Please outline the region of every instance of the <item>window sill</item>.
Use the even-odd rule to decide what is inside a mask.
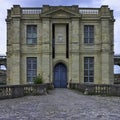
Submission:
[[[94,84],[94,82],[84,82],[84,84]]]
[[[84,43],[84,45],[89,46],[94,46],[96,44],[92,43]]]
[[[27,82],[27,84],[32,85],[35,83],[33,82]]]
[[[29,47],[34,47],[38,44],[25,44]]]

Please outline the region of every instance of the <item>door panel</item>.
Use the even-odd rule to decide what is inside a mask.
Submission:
[[[67,69],[65,65],[61,63],[60,63],[56,65],[54,69],[54,87],[57,88],[66,88],[67,86]]]

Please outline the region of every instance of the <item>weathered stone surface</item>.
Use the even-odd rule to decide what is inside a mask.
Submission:
[[[27,77],[26,68],[26,57],[37,57],[37,74],[40,74],[42,71],[45,75],[45,82],[54,81],[53,73],[55,64],[61,62],[67,66],[67,82],[70,82],[70,80],[77,83],[84,83],[84,57],[94,57],[94,83],[101,84],[113,84],[113,64],[114,66],[113,57],[113,49],[114,37],[113,33],[114,29],[114,22],[113,11],[108,8],[108,6],[103,6],[100,8],[92,9],[84,8],[80,8],[77,6],[50,6],[48,5],[38,9],[34,8],[35,9],[27,8],[23,8],[16,4],[11,10],[8,10],[8,15],[6,20],[7,24],[7,84],[27,84],[26,75]],[[37,25],[37,45],[28,45],[26,42],[26,25]],[[84,44],[84,25],[94,25],[94,44]],[[52,58],[53,36],[52,25],[55,24],[55,49],[56,47],[55,54],[55,59]],[[66,38],[66,34],[67,29],[65,30],[67,24],[68,26],[68,35],[69,43],[68,41],[69,51],[69,58],[66,58],[66,42],[62,42]]]

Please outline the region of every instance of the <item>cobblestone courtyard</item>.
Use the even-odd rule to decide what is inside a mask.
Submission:
[[[74,91],[67,89],[56,89],[52,91],[50,91],[50,94],[41,96],[28,96],[20,98],[15,99],[1,100],[0,103],[0,120],[120,120],[120,98],[118,97],[111,97],[91,96],[87,96],[83,95],[76,91]]]

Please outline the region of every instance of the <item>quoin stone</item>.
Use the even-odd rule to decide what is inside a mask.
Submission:
[[[69,82],[78,83],[86,83],[109,84],[113,84],[114,79],[113,76],[113,68],[114,62],[113,58],[114,52],[113,48],[114,48],[114,21],[113,11],[107,6],[102,6],[99,8],[82,8],[76,5],[68,6],[54,6],[44,5],[39,8],[24,8],[19,5],[13,5],[13,7],[7,11],[7,16],[6,20],[7,26],[7,84],[22,84],[33,83],[34,78],[40,74],[43,77],[44,83],[53,83],[54,87],[59,88],[66,88]]]

